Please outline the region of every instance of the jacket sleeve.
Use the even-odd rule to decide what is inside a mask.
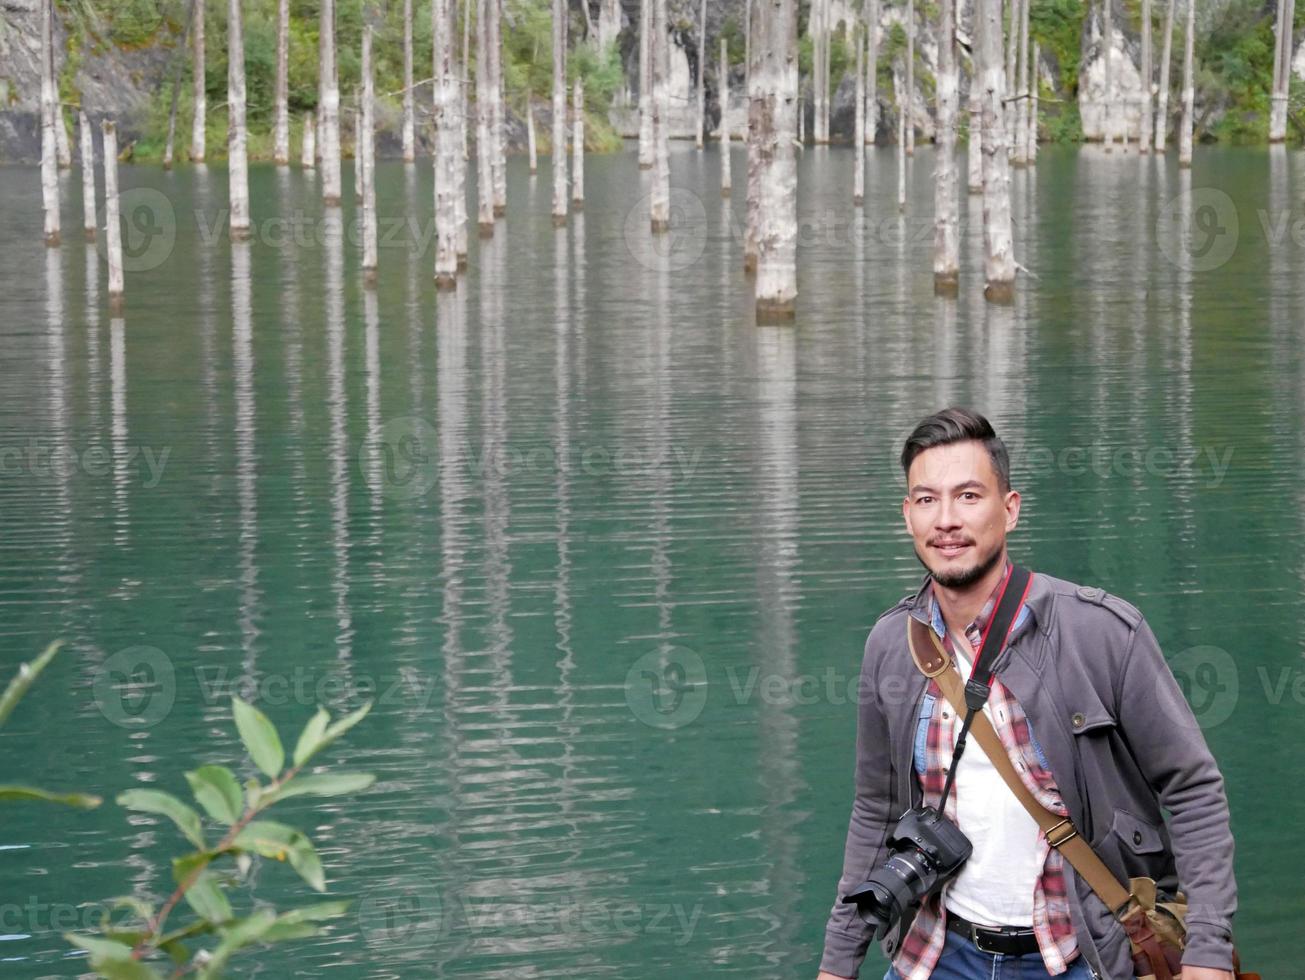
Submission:
[[[820,969],[839,977],[856,978],[874,931],[857,916],[855,904],[842,904],[841,898],[866,880],[871,871],[886,861],[886,835],[895,820],[890,812],[892,777],[891,755],[886,721],[877,689],[877,658],[886,647],[888,620],[880,620],[867,639],[857,690],[858,713],[855,778],[855,793],[846,840],[843,869],[833,907],[827,921],[824,948]],[[901,624],[900,618],[893,616],[892,621]]]
[[[1179,881],[1188,902],[1187,939],[1181,962],[1185,965],[1232,970],[1232,921],[1236,908],[1236,888],[1233,865],[1234,846],[1223,779],[1198,724],[1171,671],[1148,624],[1143,619],[1133,632],[1121,679],[1120,722],[1133,754],[1163,807],[1171,813],[1168,822]]]

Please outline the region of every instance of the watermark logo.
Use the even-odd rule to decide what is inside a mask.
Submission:
[[[176,243],[177,225],[175,210],[172,203],[166,195],[154,188],[138,187],[119,192],[123,271],[130,273],[147,272],[159,267],[171,256]],[[96,235],[96,247],[102,260],[107,261],[107,235]],[[97,221],[101,228],[107,227],[107,212],[101,207]]]
[[[1218,188],[1202,187],[1183,191],[1164,205],[1157,218],[1156,235],[1161,250],[1174,266],[1191,272],[1213,271],[1227,263],[1236,249],[1240,232],[1238,210],[1231,196]]]
[[[655,234],[650,230],[651,193],[640,199],[627,213],[624,225],[623,236],[629,254],[642,265],[651,270],[676,272],[689,268],[699,261],[706,247],[706,210],[700,198],[689,190],[672,186],[669,196],[669,229]]]
[[[1221,724],[1231,716],[1239,698],[1239,676],[1236,662],[1226,650],[1216,646],[1200,645],[1184,649],[1169,661],[1169,665],[1200,729],[1209,729]],[[1159,707],[1165,708],[1163,690]]]
[[[652,728],[677,729],[693,722],[701,713],[706,704],[708,685],[704,661],[698,653],[685,647],[673,646],[645,654],[636,660],[627,673],[624,686],[627,705],[638,720]]]
[[[108,721],[121,727],[148,728],[163,720],[170,712],[176,698],[176,674],[171,660],[162,650],[149,646],[133,646],[118,651],[107,658],[95,673],[92,684],[93,698],[100,712]]]
[[[372,891],[362,898],[357,907],[357,920],[364,942],[370,948],[401,956],[419,954],[431,947],[444,931],[444,911],[439,889],[431,882],[421,877],[404,877]]]
[[[439,458],[438,447],[438,434],[434,426],[419,417],[405,416],[391,419],[364,440],[358,459],[364,479],[372,489],[381,489],[395,497],[409,499],[423,496],[431,490],[437,479]]]

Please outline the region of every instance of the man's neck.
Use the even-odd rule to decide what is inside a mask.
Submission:
[[[935,579],[931,584],[945,623],[949,632],[956,636],[964,637],[966,628],[976,617],[1006,571],[1008,559],[1004,549],[1001,558],[983,578],[963,589],[953,589],[940,585]]]

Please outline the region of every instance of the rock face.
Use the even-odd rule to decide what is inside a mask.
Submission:
[[[1121,28],[1128,23],[1126,9],[1122,3],[1115,3],[1112,13],[1114,24],[1111,61],[1113,80],[1112,103],[1107,101],[1105,89],[1106,47],[1103,31],[1102,7],[1094,3],[1085,21],[1082,39],[1082,57],[1079,78],[1078,102],[1084,137],[1089,140],[1103,140],[1108,111],[1116,120],[1116,136],[1123,135],[1130,141],[1138,139],[1142,108],[1143,86],[1140,70],[1141,56],[1140,38],[1125,33]],[[1153,62],[1156,67],[1158,85],[1162,38],[1163,30],[1153,31]],[[1181,50],[1176,43],[1175,55],[1181,69]],[[1182,39],[1176,28],[1177,41]]]

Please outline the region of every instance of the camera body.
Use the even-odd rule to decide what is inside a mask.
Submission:
[[[972,853],[973,845],[960,829],[939,810],[927,806],[912,809],[903,814],[887,841],[891,854],[887,862],[841,901],[855,904],[862,920],[875,927],[874,940],[882,939],[910,908],[917,908],[928,895],[955,876]]]

